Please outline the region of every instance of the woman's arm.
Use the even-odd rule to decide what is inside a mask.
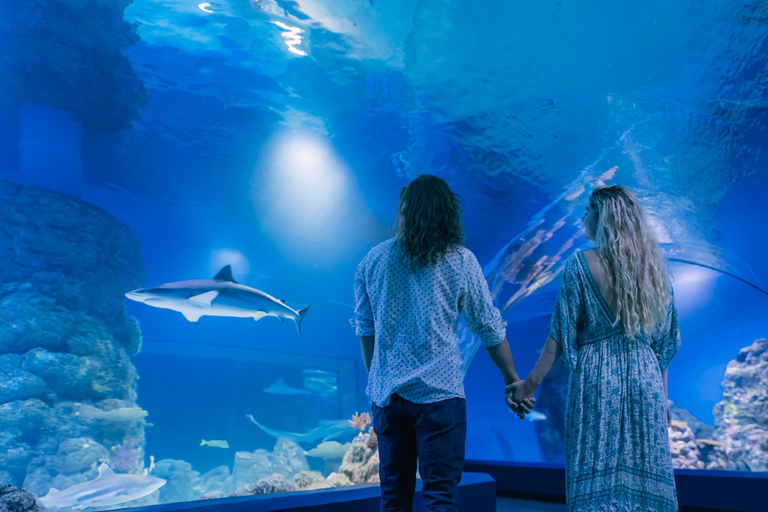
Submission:
[[[525,380],[516,382],[507,386],[507,403],[513,411],[517,411],[519,405],[523,400],[535,401],[534,395],[537,388],[560,357],[562,349],[559,343],[553,338],[549,336],[545,343],[538,361],[529,375]]]
[[[668,391],[668,367],[665,367],[661,373],[664,391],[665,403],[666,410],[667,414],[668,426],[671,425],[671,412],[669,408]]]

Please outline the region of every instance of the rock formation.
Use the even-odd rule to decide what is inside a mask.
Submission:
[[[713,410],[715,425],[714,439],[725,444],[724,449],[729,469],[740,471],[768,471],[768,338],[756,339],[750,346],[741,349],[736,359],[728,364],[722,384],[723,397]]]
[[[143,470],[144,418],[125,419],[114,410],[136,411],[136,372],[130,360],[140,349],[141,337],[137,322],[126,315],[124,292],[137,287],[145,281],[138,238],[111,215],[80,200],[37,187],[0,181],[0,255],[4,264],[0,268],[0,372],[4,377],[0,382],[0,472],[3,482],[21,486],[38,496],[46,494],[50,487],[65,488],[96,477],[101,462],[114,463],[124,471]]]

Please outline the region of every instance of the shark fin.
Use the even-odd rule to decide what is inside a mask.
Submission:
[[[303,320],[309,308],[309,306],[305,307],[305,308],[298,310],[298,315],[293,319],[296,325],[297,331],[300,337],[301,335],[301,323]]]
[[[199,319],[203,315],[197,312],[181,312],[188,321],[199,325]]]
[[[216,299],[219,295],[219,291],[215,290],[214,290],[196,295],[190,296],[188,300],[202,306],[207,307],[212,307],[212,301]]]
[[[58,490],[58,489],[51,487],[47,495],[44,496],[47,497],[48,497],[53,495],[61,491]]]
[[[281,317],[278,317],[283,324],[285,321],[284,317],[280,316]]]
[[[279,299],[281,303],[282,302],[284,305],[286,302],[286,300],[284,299]]]
[[[258,321],[266,316],[268,316],[267,313],[261,312],[257,312],[251,317],[256,321]]]
[[[113,476],[116,474],[108,464],[104,463],[102,463],[99,467],[99,476],[96,478],[103,478]]]
[[[232,275],[232,270],[230,265],[226,265],[226,266],[222,268],[219,272],[214,278],[215,280],[231,282],[236,283]]]

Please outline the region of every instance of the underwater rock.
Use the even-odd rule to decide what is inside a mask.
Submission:
[[[303,450],[298,444],[293,441],[285,439],[278,439],[272,452],[263,449],[259,449],[253,452],[237,452],[235,456],[234,469],[233,467],[234,484],[237,489],[241,489],[246,485],[251,484],[272,474],[278,474],[288,478],[301,471],[308,471],[310,467]]]
[[[62,474],[70,475],[87,471],[98,466],[104,462],[108,462],[110,455],[107,449],[92,439],[86,438],[70,438],[62,441],[59,445],[57,454],[53,458],[51,467]]]
[[[691,429],[696,439],[712,439],[714,430],[714,425],[709,425],[701,421],[688,411],[689,410],[679,408],[672,400],[668,400],[670,411],[673,419],[678,421],[685,422]]]
[[[379,482],[379,457],[377,440],[372,428],[366,433],[361,433],[352,441],[352,445],[344,457],[339,472],[347,476],[353,484],[372,483]]]
[[[22,364],[23,369],[43,379],[59,399],[90,400],[98,400],[109,397],[122,398],[129,398],[132,391],[131,386],[135,379],[135,369],[124,350],[119,348],[106,358],[82,357],[67,353],[54,353],[38,348],[27,353]]]
[[[324,476],[320,472],[314,471],[302,471],[293,476],[292,480],[294,485],[297,490],[314,490],[332,488],[332,484],[326,481]]]
[[[43,510],[44,508],[38,505],[34,496],[30,493],[13,485],[4,483],[0,483],[0,512],[34,512]]]
[[[136,374],[130,358],[140,347],[141,335],[135,320],[127,317],[123,293],[144,283],[140,240],[113,216],[81,200],[36,186],[24,186],[0,180],[0,284],[0,374],[11,376],[0,383],[0,420],[3,426],[0,438],[0,469],[35,495],[45,495],[51,487],[67,488],[98,476],[92,464],[117,460],[130,466],[130,453],[119,451],[123,448],[144,450],[144,422],[106,422],[77,415],[85,407],[106,410],[136,407]],[[143,451],[137,469],[143,469]]]
[[[162,504],[167,503],[183,502],[196,500],[200,495],[200,488],[203,482],[200,473],[192,469],[191,464],[182,460],[164,459],[157,462],[151,474],[153,476],[165,479],[167,483],[159,489],[159,498],[158,503]]]
[[[333,487],[339,487],[344,486],[353,485],[353,482],[345,474],[341,473],[332,473],[326,478],[326,482],[330,484]]]
[[[216,498],[227,496],[234,492],[234,478],[230,473],[229,467],[225,466],[220,466],[204,474],[202,478],[201,497]]]
[[[768,338],[756,339],[749,347],[742,348],[736,358],[727,365],[722,384],[723,398],[714,408],[715,425],[714,440],[724,443],[725,452],[730,470],[745,471],[768,471]]]
[[[704,469],[705,465],[701,458],[701,454],[699,448],[692,430],[686,423],[674,420],[668,428],[673,467],[677,469]]]
[[[728,460],[725,451],[725,444],[717,441],[706,439],[697,439],[696,441],[699,447],[701,454],[701,458],[705,465],[705,469],[712,470],[728,470]]]
[[[26,0],[22,2],[0,2],[0,18],[5,21],[0,28],[0,38],[8,42],[6,49],[8,57],[3,60],[0,70],[7,81],[9,90],[4,91],[17,105],[37,101],[76,113],[88,129],[98,132],[111,132],[128,128],[139,116],[140,109],[147,103],[147,93],[124,51],[141,40],[137,34],[137,25],[124,20],[123,13],[132,0]]]
[[[5,354],[0,357],[0,375],[4,376],[0,382],[0,404],[11,402],[20,401],[41,396],[46,391],[46,384],[44,380],[37,376],[21,369],[21,357],[16,354]]]
[[[233,496],[242,496],[268,494],[288,492],[296,490],[295,486],[291,480],[287,480],[283,475],[277,474],[272,474],[261,479],[255,483],[247,485],[235,492]]]

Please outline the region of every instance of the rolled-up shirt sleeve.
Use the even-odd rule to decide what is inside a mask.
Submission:
[[[355,275],[354,283],[355,301],[355,308],[354,317],[350,321],[355,330],[357,336],[373,336],[375,333],[374,319],[370,299],[367,292],[364,271],[364,261],[358,265]]]
[[[467,264],[467,288],[461,299],[460,305],[470,330],[480,337],[485,346],[494,346],[502,343],[506,336],[506,329],[507,323],[502,318],[500,311],[493,303],[488,285],[481,268],[475,256],[470,253]]]

